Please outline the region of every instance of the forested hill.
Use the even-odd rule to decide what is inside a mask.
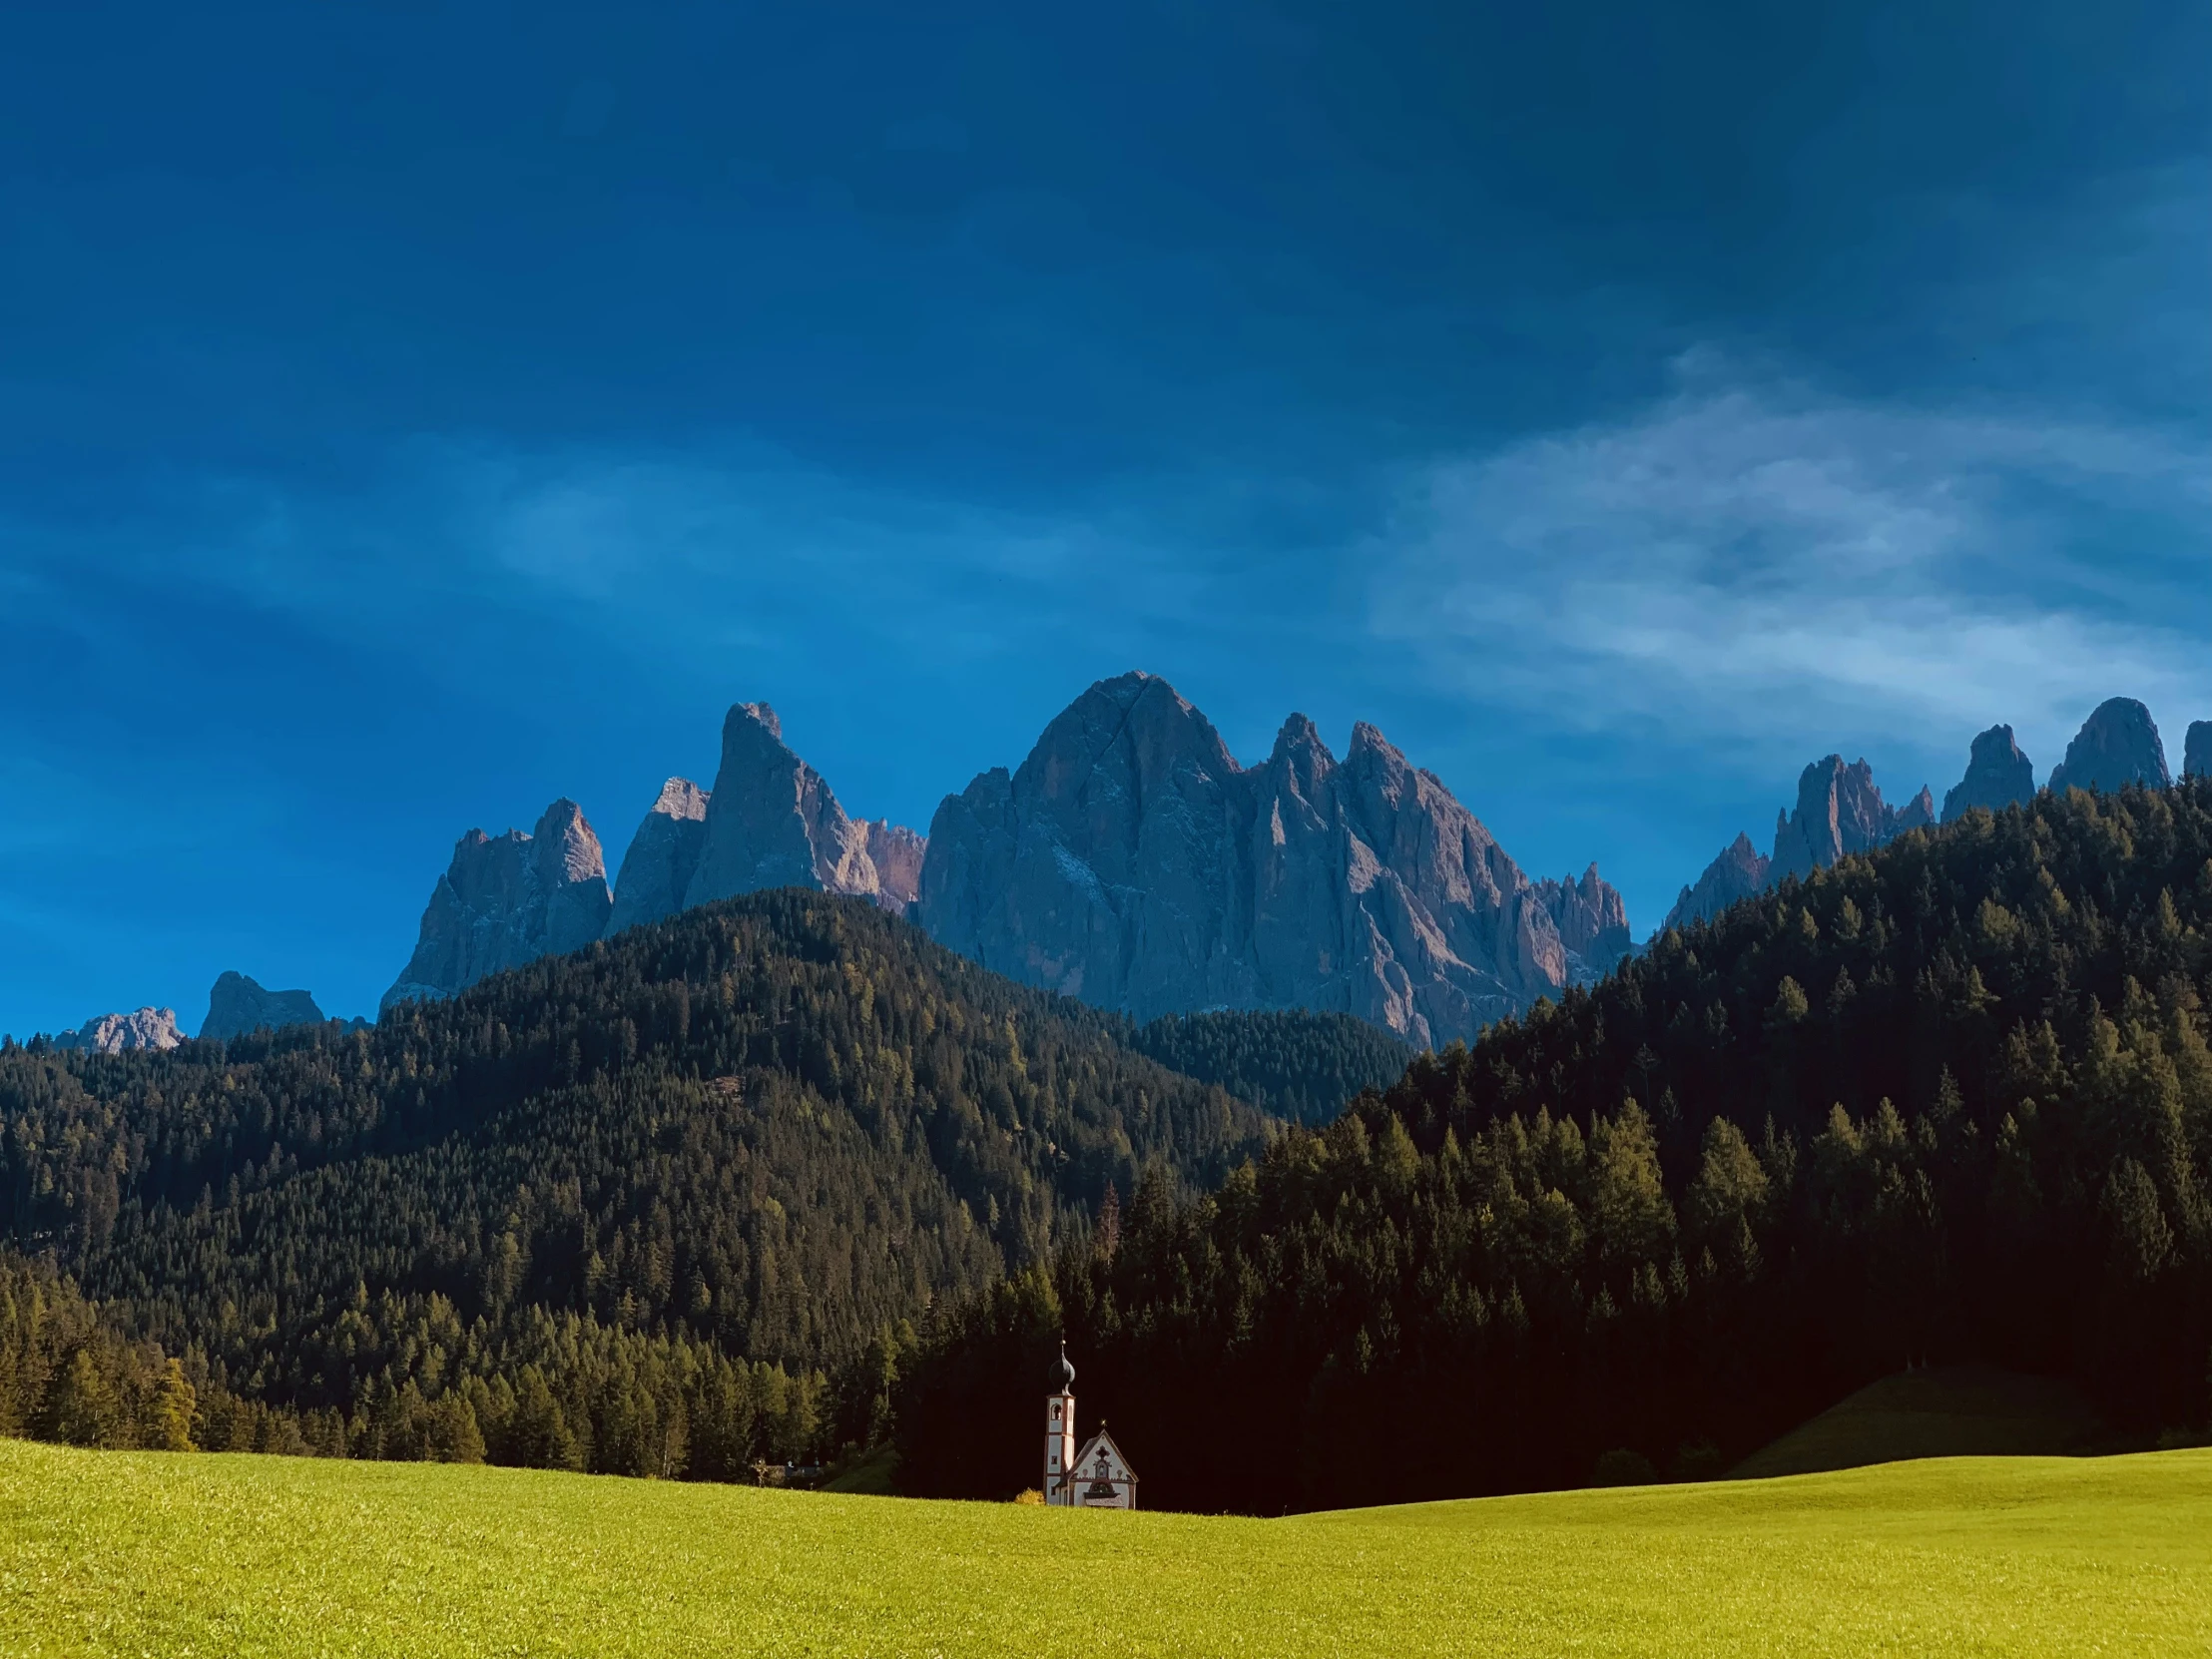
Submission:
[[[330,1025],[132,1055],[0,1049],[0,1233],[22,1251],[48,1254],[138,1336],[205,1357],[204,1382],[264,1400],[357,1415],[372,1391],[411,1386],[422,1399],[535,1363],[573,1383],[568,1416],[618,1414],[580,1376],[646,1364],[645,1343],[676,1369],[736,1360],[808,1370],[854,1359],[883,1329],[1039,1256],[1153,1164],[1179,1184],[1209,1188],[1264,1145],[1269,1124],[1255,1108],[1135,1053],[1126,1020],[1000,980],[862,901],[784,890],[721,903],[489,978],[449,1001],[409,1004],[357,1034]],[[664,1452],[611,1462],[585,1446],[549,1459],[663,1471]]]
[[[1162,1017],[1136,1029],[1135,1047],[1169,1068],[1221,1087],[1277,1116],[1310,1125],[1329,1123],[1356,1095],[1399,1080],[1416,1050],[1393,1033],[1349,1014],[1290,1011],[1218,1011]]]
[[[1924,1361],[1977,1360],[2079,1378],[2113,1419],[2144,1433],[2205,1423],[2212,1329],[2212,784],[2051,798],[1905,836],[1664,938],[1608,980],[1432,1056],[1321,1134],[1291,1133],[1201,1203],[1141,1192],[1118,1232],[965,1308],[942,1326],[899,1405],[911,1489],[984,1492],[1026,1475],[960,1430],[1034,1387],[1063,1328],[1083,1374],[1085,1410],[1107,1414],[1158,1503],[1265,1510],[1586,1482],[1600,1452],[1636,1452],[1660,1469],[1714,1469],[1878,1376]],[[1237,1433],[1220,1432],[1221,1399],[1239,1401]]]

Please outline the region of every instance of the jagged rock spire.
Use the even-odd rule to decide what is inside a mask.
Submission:
[[[495,837],[473,829],[457,842],[448,870],[439,878],[424,912],[415,953],[378,1006],[384,1010],[402,1001],[449,996],[489,974],[542,956],[575,950],[601,937],[612,905],[600,842],[577,805],[563,797],[548,808],[531,834],[510,830]]]

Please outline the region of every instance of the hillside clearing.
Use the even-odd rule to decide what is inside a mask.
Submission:
[[[1529,1654],[2201,1653],[2212,1638],[2212,1451],[2180,1451],[2101,1459],[1949,1459],[1767,1481],[1537,1495],[1265,1520],[946,1503],[663,1483],[507,1469],[227,1455],[95,1452],[0,1440],[0,1648],[12,1654]]]

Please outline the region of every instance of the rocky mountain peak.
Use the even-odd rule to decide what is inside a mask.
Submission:
[[[1345,762],[1346,766],[1363,765],[1378,769],[1395,781],[1402,775],[1409,775],[1413,770],[1403,755],[1377,727],[1365,721],[1358,721],[1353,726]]]
[[[2171,783],[2160,735],[2145,705],[2130,698],[2111,698],[2094,710],[2068,747],[2064,761],[2053,770],[2047,786],[2055,796],[2070,788],[2113,794],[2133,783],[2164,789]]]
[[[449,996],[489,974],[549,954],[567,953],[602,936],[612,905],[600,842],[575,803],[564,798],[550,805],[529,835],[511,829],[496,837],[474,828],[457,841],[449,868],[437,881],[425,910],[414,955],[379,1003],[380,1010],[404,1001]]]
[[[902,916],[917,898],[921,868],[926,852],[926,838],[910,829],[890,824],[887,819],[865,822],[867,854],[875,867],[878,880],[877,902],[884,908]]]
[[[237,1038],[261,1029],[275,1030],[301,1023],[321,1024],[325,1017],[306,989],[269,991],[252,978],[233,970],[222,973],[211,988],[209,1011],[199,1031],[200,1038]]]
[[[670,777],[649,811],[676,822],[704,822],[711,796],[691,781],[680,777]]]
[[[1932,828],[1936,822],[1934,795],[1926,786],[1901,809],[1887,806],[1866,759],[1848,764],[1833,754],[1807,766],[1800,775],[1795,808],[1778,811],[1771,858],[1760,855],[1747,835],[1740,834],[1708,865],[1694,884],[1682,887],[1661,928],[1685,926],[1713,918],[1734,903],[1793,875],[1803,878],[1845,856],[1884,845],[1909,830]]]
[[[1336,763],[1314,723],[1306,715],[1294,713],[1280,729],[1266,766],[1267,770],[1290,781],[1296,794],[1303,799],[1311,799],[1336,769]]]
[[[2212,777],[2212,721],[2191,722],[2186,732],[2184,758],[2184,776],[2196,778]]]
[[[1904,810],[1888,808],[1864,758],[1847,766],[1837,754],[1809,765],[1800,776],[1796,811],[1780,816],[1768,878],[1773,881],[1831,866],[1842,856],[1883,845],[1907,830],[1935,824],[1933,794],[1925,788]]]
[[[59,1034],[52,1039],[54,1048],[113,1053],[140,1050],[166,1050],[175,1048],[185,1040],[173,1009],[148,1006],[129,1013],[110,1013],[92,1018],[76,1031]]]
[[[1095,683],[1049,724],[1013,780],[1016,790],[1096,812],[1136,811],[1157,792],[1174,789],[1179,778],[1220,779],[1241,770],[1210,722],[1162,679],[1139,671]]]
[[[681,909],[704,845],[711,795],[683,777],[669,778],[633,836],[618,872],[608,927],[610,933],[665,917]]]
[[[1765,889],[1769,882],[1771,860],[1759,853],[1747,833],[1741,833],[1708,865],[1695,884],[1684,886],[1662,925],[1664,930],[1711,919],[1736,902]],[[1783,814],[1778,827],[1778,835],[1788,826],[1787,814]]]
[[[871,897],[886,903],[882,878],[869,848],[876,837],[866,824],[850,820],[824,779],[783,742],[781,724],[766,703],[735,705],[725,720],[721,761],[713,791],[706,796],[700,843],[680,908],[763,889],[791,885]],[[895,859],[905,850],[886,825],[881,843]],[[902,909],[907,901],[892,893],[887,907]]]
[[[1204,716],[1157,676],[1129,675],[1094,684],[1053,720],[1016,771],[990,770],[941,805],[931,827],[915,915],[937,939],[1001,972],[1142,1017],[1212,1007],[1306,1007],[1353,1012],[1426,1043],[1460,1036],[1565,984],[1569,958],[1547,904],[1482,827],[1432,775],[1416,771],[1373,726],[1361,723],[1341,766],[1305,716],[1287,719],[1265,764],[1243,769]],[[1619,898],[1599,881],[1574,914],[1610,915]]]
[[[2010,725],[1996,725],[1974,737],[1967,766],[1962,782],[1945,793],[1940,822],[1948,825],[1976,806],[1994,813],[2031,800],[2034,793],[2033,766],[2018,747]]]
[[[531,837],[543,874],[549,885],[568,885],[605,879],[605,860],[601,843],[576,803],[561,797],[546,810]]]
[[[1554,924],[1567,958],[1569,976],[1577,983],[1591,983],[1612,969],[1634,946],[1622,894],[1603,881],[1593,860],[1580,878],[1544,879],[1535,884],[1535,894]]]

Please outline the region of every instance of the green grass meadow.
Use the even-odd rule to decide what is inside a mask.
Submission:
[[[1273,1520],[1055,1510],[678,1484],[491,1468],[223,1455],[99,1452],[0,1439],[0,1652],[12,1655],[621,1655],[1572,1654],[2203,1654],[2212,1651],[2212,1450],[2105,1458],[1952,1458],[1778,1479],[1477,1500]]]

